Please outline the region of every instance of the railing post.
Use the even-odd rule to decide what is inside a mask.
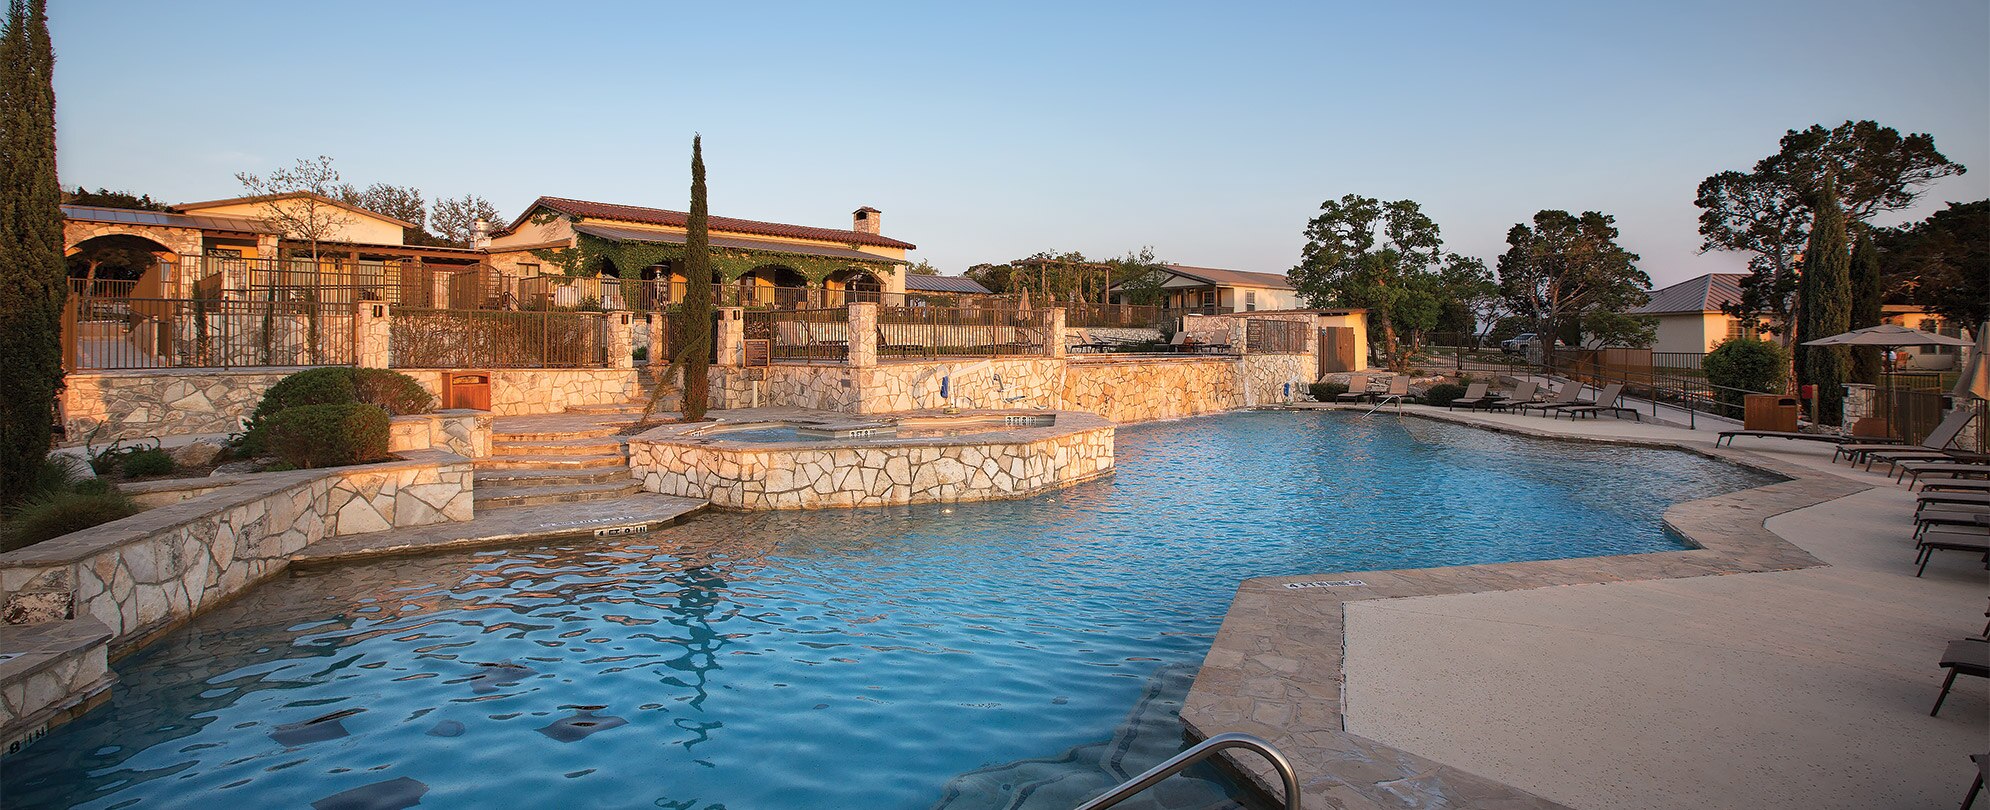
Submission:
[[[392,359],[391,344],[392,338],[390,305],[384,302],[361,302],[355,303],[353,349],[354,365],[367,368],[390,368]]]
[[[1067,344],[1065,335],[1066,309],[1059,307],[1048,309],[1048,320],[1046,355],[1053,359],[1064,359],[1067,354]]]
[[[633,332],[630,313],[625,310],[604,314],[608,321],[607,349],[608,355],[608,367],[616,369],[630,369],[634,367],[632,354],[633,348]]]
[[[854,368],[874,367],[877,362],[878,337],[878,304],[858,301],[847,306],[847,337],[848,353],[847,364]]]
[[[648,333],[649,361],[653,369],[660,369],[669,365],[675,359],[665,356],[670,318],[660,303],[657,310],[646,314],[649,325]]]
[[[720,366],[732,367],[741,365],[744,340],[744,330],[743,307],[718,307],[716,311],[718,319],[714,336],[716,351],[716,364]]]

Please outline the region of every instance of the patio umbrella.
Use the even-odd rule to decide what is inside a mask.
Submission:
[[[1883,324],[1851,331],[1816,340],[1804,341],[1803,346],[1871,346],[1889,350],[1906,346],[1972,346],[1970,341],[1892,324]],[[1886,383],[1881,399],[1889,434],[1894,432],[1896,420],[1891,398],[1894,385],[1890,367],[1883,379]]]
[[[1990,321],[1986,321],[1977,328],[1976,341],[1969,354],[1968,361],[1961,369],[1957,384],[1951,393],[1958,398],[1971,397],[1981,400],[1990,400]]]

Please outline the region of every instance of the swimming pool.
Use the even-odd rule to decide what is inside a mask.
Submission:
[[[1116,476],[1031,500],[883,509],[709,514],[653,537],[467,552],[332,568],[270,583],[120,662],[114,701],[6,760],[0,791],[11,807],[303,806],[354,789],[385,807],[422,790],[421,807],[865,808],[1067,806],[1180,748],[1172,715],[1240,580],[1256,576],[1488,562],[1679,549],[1657,518],[1667,504],[1769,483],[1771,476],[1676,451],[1542,441],[1413,418],[1259,411],[1121,428]],[[1216,797],[1221,784],[1175,782],[1169,795],[1186,804]]]

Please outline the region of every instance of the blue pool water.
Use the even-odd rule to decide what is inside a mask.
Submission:
[[[1677,549],[1657,518],[1667,504],[1764,484],[1768,476],[1681,452],[1539,441],[1417,419],[1330,413],[1246,413],[1121,428],[1115,477],[1030,501],[872,510],[706,515],[651,537],[456,553],[325,569],[270,583],[120,662],[114,703],[54,732],[0,768],[0,795],[7,807],[301,807],[351,789],[378,800],[420,794],[421,807],[913,808],[1066,807],[1180,749],[1173,713],[1239,582],[1246,577],[1492,562]],[[1173,806],[1210,806],[1223,784],[1192,780],[1172,785]]]

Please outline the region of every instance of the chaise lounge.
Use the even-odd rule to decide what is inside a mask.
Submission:
[[[1581,416],[1595,417],[1602,412],[1609,411],[1615,415],[1629,412],[1638,421],[1642,421],[1641,414],[1634,408],[1624,407],[1617,404],[1621,397],[1623,384],[1613,383],[1604,388],[1593,403],[1570,406],[1557,409],[1556,415],[1566,414],[1574,418]]]

